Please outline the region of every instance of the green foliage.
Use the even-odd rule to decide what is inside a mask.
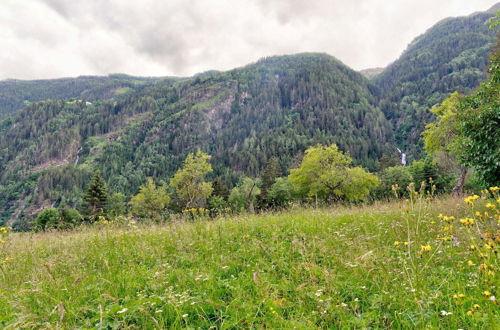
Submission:
[[[433,115],[426,110],[440,103],[452,93],[457,91],[462,94],[467,94],[474,90],[486,76],[485,71],[487,67],[489,53],[495,43],[496,35],[495,31],[488,28],[486,21],[492,17],[492,13],[484,12],[462,17],[450,18],[441,21],[413,41],[399,58],[373,79],[374,84],[380,88],[381,96],[380,106],[385,115],[392,123],[394,127],[396,142],[399,147],[407,153],[410,158],[418,158],[422,156],[422,145],[419,137],[426,125],[433,120]]]
[[[379,175],[380,185],[374,192],[375,198],[388,198],[395,197],[393,191],[393,185],[398,185],[394,187],[398,192],[399,196],[406,196],[408,193],[407,187],[414,180],[410,171],[410,167],[398,166],[393,167],[389,167],[383,170]]]
[[[270,206],[270,200],[268,196],[269,191],[276,180],[280,175],[281,170],[278,161],[277,157],[272,157],[267,163],[261,178],[261,185],[260,189],[261,191],[258,196],[259,206],[263,208]]]
[[[53,208],[49,208],[44,210],[39,213],[34,222],[34,228],[37,230],[44,230],[52,228],[57,228],[61,221],[60,215],[57,209]]]
[[[363,201],[368,197],[371,191],[379,186],[380,180],[374,175],[365,171],[360,167],[356,167],[352,168],[347,168],[347,177],[346,181],[343,185],[343,187],[340,191],[340,196],[347,200],[356,202]]]
[[[211,195],[213,190],[212,186],[209,182],[205,182],[205,176],[213,171],[211,165],[208,161],[210,160],[211,156],[199,150],[195,153],[190,153],[185,160],[182,168],[178,170],[172,179],[171,185],[176,195],[180,200],[184,208],[196,208],[205,207],[207,198]]]
[[[305,155],[299,168],[290,170],[289,180],[297,191],[303,197],[316,197],[325,200],[338,196],[347,176],[347,169],[353,160],[348,156],[341,152],[336,145],[326,146],[317,145],[319,146],[309,148],[305,151]]]
[[[228,200],[229,204],[234,211],[239,212],[243,210],[247,210],[253,213],[257,198],[260,193],[260,189],[256,180],[246,177],[241,180],[241,181],[238,185],[231,190],[230,195]]]
[[[271,187],[268,192],[267,199],[270,206],[274,208],[284,208],[288,207],[293,200],[294,200],[295,196],[294,188],[288,177],[279,177],[281,178],[276,178],[275,183]]]
[[[94,220],[99,216],[104,216],[107,211],[108,195],[105,182],[104,181],[100,174],[100,171],[95,171],[84,197],[85,205],[84,211],[85,215]]]
[[[122,193],[118,192],[113,194],[109,197],[108,204],[108,213],[111,217],[115,217],[126,214],[127,209],[126,204],[126,196]]]
[[[428,157],[428,158],[413,162],[409,168],[409,170],[412,176],[412,181],[418,185],[424,181],[428,185],[431,181],[436,187],[436,193],[442,193],[446,191],[450,191],[454,181],[455,177],[453,173],[444,172],[440,169],[435,161]]]
[[[345,199],[351,201],[362,200],[367,196],[370,190],[378,185],[378,179],[373,175],[366,172],[362,169],[358,167],[354,168],[349,168],[353,160],[347,155],[341,152],[336,145],[326,146],[317,145],[319,146],[307,148],[305,155],[299,168],[290,170],[290,174],[288,178],[297,192],[301,197],[318,198],[326,202],[334,200]]]
[[[228,207],[228,203],[223,197],[219,196],[211,196],[207,201],[207,206],[211,217],[212,216],[213,217],[221,215],[227,213]]]
[[[458,107],[458,119],[460,127],[461,137],[461,162],[465,165],[474,168],[478,176],[482,181],[484,186],[491,186],[500,185],[500,104],[500,42],[499,42],[491,59],[491,64],[489,68],[490,77],[481,84],[480,88],[471,95],[463,98]]]
[[[138,88],[145,84],[157,81],[160,78],[147,78],[135,77],[124,75],[110,75],[106,77],[90,76],[84,76],[76,78],[67,78],[48,80],[36,80],[30,81],[16,80],[12,79],[0,81],[0,120],[8,115],[12,114],[27,104],[50,99],[54,100],[67,99],[79,100],[79,99],[92,102],[105,99],[112,99],[117,93],[114,91],[124,91]]]
[[[84,219],[78,210],[70,208],[62,208],[64,209],[60,209],[59,213],[60,213],[61,226],[68,228],[69,228],[73,227],[82,223]]]
[[[133,196],[129,203],[131,207],[130,212],[135,216],[143,218],[147,218],[155,220],[160,218],[163,214],[170,200],[170,199],[165,186],[156,186],[152,178],[148,178],[146,184],[141,186],[137,195]]]
[[[227,200],[229,196],[230,192],[229,188],[225,185],[220,176],[213,181],[212,186],[213,190],[212,192],[212,196],[220,197],[224,200],[227,201]]]
[[[456,91],[446,99],[438,106],[432,107],[431,112],[435,115],[436,120],[426,126],[426,130],[422,134],[424,138],[424,144],[425,150],[429,155],[433,155],[440,151],[443,151],[455,157],[459,156],[461,149],[459,145],[459,124],[457,120],[457,108],[459,101],[459,95]]]

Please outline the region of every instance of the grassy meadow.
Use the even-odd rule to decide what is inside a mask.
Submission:
[[[181,328],[379,328],[499,328],[500,310],[495,296],[499,294],[498,256],[499,234],[498,195],[489,199],[448,197],[432,200],[417,197],[411,200],[383,203],[370,206],[320,208],[293,208],[287,211],[257,215],[242,215],[216,219],[178,220],[165,224],[102,223],[69,231],[38,233],[10,233],[0,244],[0,328]]]

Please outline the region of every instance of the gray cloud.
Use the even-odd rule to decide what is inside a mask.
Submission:
[[[496,0],[452,0],[446,1],[424,0],[359,0],[355,1],[335,0],[151,0],[132,1],[114,0],[105,1],[97,0],[2,0],[0,16],[0,79],[7,78],[29,79],[120,72],[138,75],[188,75],[211,69],[225,70],[252,62],[264,56],[309,51],[316,51],[329,53],[356,69],[386,65],[397,58],[411,40],[444,17],[465,15],[475,11],[485,10],[494,4]]]

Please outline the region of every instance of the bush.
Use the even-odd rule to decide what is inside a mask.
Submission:
[[[227,210],[228,206],[226,201],[225,201],[223,197],[219,196],[213,196],[208,199],[207,203],[210,216],[213,217],[218,216],[224,214]]]
[[[48,208],[50,209],[46,209],[39,213],[34,223],[35,230],[46,230],[52,228],[57,228],[61,220],[61,219],[60,215],[57,209],[53,208]]]
[[[383,170],[379,175],[380,182],[380,186],[374,191],[373,196],[376,198],[389,198],[393,196],[392,186],[397,185],[397,190],[400,195],[408,195],[407,189],[408,185],[413,181],[413,178],[408,167],[400,166],[395,166],[393,167],[389,167]]]

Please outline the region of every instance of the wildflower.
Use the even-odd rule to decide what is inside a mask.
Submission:
[[[406,246],[410,245],[409,244],[409,242],[405,241],[403,244]]]
[[[454,314],[452,312],[448,312],[444,310],[443,309],[440,313],[441,316],[446,316]]]
[[[495,205],[491,203],[488,203],[484,206],[487,208],[494,209],[497,207]]]
[[[473,261],[469,260],[467,262],[468,266],[474,266],[475,265]]]
[[[447,226],[444,226],[443,229],[445,231],[452,231],[454,227],[451,225]]]
[[[426,252],[431,251],[431,249],[432,249],[430,245],[421,245],[421,251]]]
[[[487,290],[486,290],[481,293],[485,296],[489,296],[487,297],[491,296],[491,292]]]
[[[472,316],[473,315],[473,311],[472,310],[468,310],[470,311],[466,311],[468,312],[466,313],[468,316]]]
[[[474,304],[473,307],[473,309],[479,309],[480,307],[478,304]]]
[[[476,246],[472,244],[471,244],[469,248],[471,249],[469,250],[476,250]]]
[[[490,270],[487,272],[488,277],[489,276],[494,276],[494,272]]]
[[[395,247],[399,247],[401,243],[399,241],[395,241],[394,244]]]
[[[181,315],[183,316],[181,317],[186,318],[190,315],[186,313],[186,314]]]
[[[477,195],[471,195],[473,196],[469,196],[464,199],[464,202],[469,205],[473,205],[474,201],[478,199],[480,197]]]
[[[474,224],[475,222],[476,221],[472,218],[467,218],[469,217],[461,219],[460,218],[460,223],[461,223],[465,226],[469,226]]]
[[[500,190],[500,187],[496,186],[491,187],[489,189],[493,192]]]

